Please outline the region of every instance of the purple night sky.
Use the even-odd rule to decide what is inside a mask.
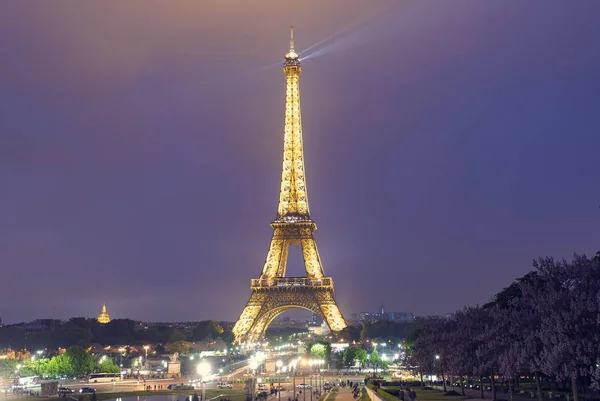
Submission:
[[[106,0],[93,2],[60,1],[3,1],[0,6],[0,317],[7,323],[46,317],[96,316],[105,301],[112,316],[148,320],[235,320],[249,297],[249,280],[258,276],[265,258],[278,199],[282,146],[285,79],[280,65],[288,45],[288,26],[294,24],[298,51],[338,32],[343,31],[303,64],[301,91],[308,189],[312,216],[319,226],[316,237],[326,273],[335,279],[337,300],[345,314],[379,307],[418,314],[444,314],[468,304],[482,303],[531,268],[531,259],[540,256],[570,257],[573,252],[593,254],[600,249],[600,163],[600,2],[595,0],[385,1],[345,0],[251,1]],[[300,251],[292,250],[289,275],[300,275]]]

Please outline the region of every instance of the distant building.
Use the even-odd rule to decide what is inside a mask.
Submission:
[[[308,331],[312,334],[317,336],[321,336],[326,334],[330,332],[330,330],[326,322],[322,322],[321,324],[308,324],[307,327]]]
[[[383,304],[378,312],[361,312],[359,315],[359,321],[364,322],[374,322],[380,320],[387,320],[395,322],[411,322],[415,320],[414,314],[410,312],[386,312]]]
[[[101,312],[98,317],[97,320],[98,322],[102,324],[106,324],[110,322],[110,318],[105,304],[103,304],[102,307]]]

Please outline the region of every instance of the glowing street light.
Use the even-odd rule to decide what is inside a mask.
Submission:
[[[206,361],[201,361],[197,366],[197,373],[201,376],[203,377],[208,375],[211,371],[211,367],[209,363]]]
[[[443,368],[444,367],[440,366],[440,369],[442,377],[444,392],[446,392],[446,382],[444,374]],[[435,360],[440,360],[440,355],[436,354],[435,356]]]
[[[281,369],[283,365],[283,363],[281,360],[277,360],[276,363],[276,365],[278,369],[278,387],[277,391],[278,399],[280,401],[281,399]]]
[[[122,360],[123,355],[126,350],[125,348],[118,348],[118,350],[120,354],[120,366],[122,369],[123,365]]]

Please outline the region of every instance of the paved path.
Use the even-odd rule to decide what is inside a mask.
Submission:
[[[353,396],[351,387],[347,386],[345,387],[338,387],[338,390],[339,389],[334,401],[355,401],[354,397]],[[332,395],[330,395],[327,400],[328,401],[332,400],[331,399]]]

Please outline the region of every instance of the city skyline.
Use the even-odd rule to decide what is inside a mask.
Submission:
[[[113,319],[125,316],[142,321],[196,321],[208,319],[234,321],[250,295],[248,284],[261,271],[271,230],[268,224],[277,211],[283,130],[284,81],[281,69],[290,23],[296,27],[296,44],[303,61],[302,100],[307,180],[323,265],[336,284],[335,296],[345,316],[379,306],[424,315],[442,315],[466,305],[481,304],[531,269],[531,261],[539,256],[570,257],[574,252],[592,255],[600,249],[596,223],[600,217],[600,172],[595,163],[600,121],[594,114],[600,104],[600,50],[593,44],[600,31],[593,18],[600,5],[583,0],[577,9],[556,1],[543,8],[520,2],[379,2],[372,7],[358,0],[322,3],[314,1],[288,5],[266,0],[256,7],[229,2],[214,3],[176,2],[171,8],[159,3],[43,4],[8,3],[0,5],[0,13],[10,16],[0,27],[0,42],[6,51],[0,69],[0,179],[6,184],[0,198],[0,316],[5,323],[50,318],[97,315],[104,302]],[[291,250],[288,270],[293,277],[303,270],[300,253]]]
[[[158,320],[154,319],[148,320],[141,320],[126,316],[114,316],[105,303],[97,310],[101,311],[95,315],[75,315],[64,318],[59,318],[51,316],[37,317],[33,319],[26,320],[8,321],[2,319],[0,315],[0,327],[4,325],[25,324],[40,321],[50,320],[52,321],[57,320],[65,322],[71,319],[85,318],[95,320],[101,320],[100,316],[107,316],[101,323],[107,323],[112,320],[116,320],[123,319],[146,323],[184,323],[211,320],[218,322],[226,322],[233,325],[236,321],[216,318],[212,318],[193,320]],[[290,313],[282,314],[276,317],[273,321],[281,321],[286,319],[291,319],[294,321],[302,321],[311,322],[315,317],[315,313],[306,310],[298,309]],[[346,318],[347,321],[355,323],[371,319],[364,319],[363,314],[379,316],[383,305],[380,305],[378,309],[358,311],[351,311]],[[414,315],[409,311],[396,312],[390,313],[402,313],[408,315]],[[426,316],[415,316],[416,318],[421,317],[428,317]],[[387,320],[387,316],[380,319]],[[323,318],[317,317],[321,322]],[[440,316],[447,315],[442,313]]]

